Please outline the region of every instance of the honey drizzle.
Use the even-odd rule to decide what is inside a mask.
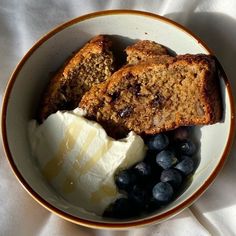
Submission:
[[[79,135],[81,130],[81,126],[80,124],[76,122],[75,124],[75,122],[70,125],[69,126],[65,133],[63,140],[61,141],[57,152],[53,158],[46,164],[42,171],[43,175],[50,181],[51,180],[56,176],[57,176],[60,171],[67,153],[71,151],[73,148]]]
[[[91,197],[91,201],[95,203],[100,203],[104,198],[108,196],[111,197],[115,197],[117,193],[116,187],[114,186],[112,186],[104,184],[105,185],[103,185],[96,191],[92,193]]]
[[[86,153],[89,146],[92,142],[96,135],[97,131],[94,129],[92,130],[90,130],[84,142],[84,145],[80,147],[79,153],[75,159],[75,161],[71,169],[69,174],[64,182],[62,187],[64,192],[67,193],[68,193],[74,190],[75,186],[74,182],[73,182],[76,177],[77,173],[79,173],[82,168],[81,164],[80,163],[79,164],[77,160],[81,159]]]
[[[104,156],[112,146],[112,142],[110,140],[108,143],[104,143],[96,152],[92,157],[88,160],[80,171],[80,175],[82,175],[89,171],[103,156],[104,158]]]
[[[96,135],[96,130],[91,130],[88,135],[76,158],[69,175],[68,175],[63,184],[62,188],[65,193],[70,193],[76,188],[76,184],[74,182],[75,179],[89,171],[101,158],[103,158],[106,153],[112,146],[113,142],[109,141],[103,144],[91,157],[84,165],[79,164],[76,160],[81,159],[81,157],[85,156],[90,144],[91,144]],[[75,145],[76,141],[79,136],[82,129],[81,124],[77,122],[73,122],[67,129],[63,139],[60,143],[58,150],[54,157],[46,164],[42,171],[44,176],[50,181],[59,174],[60,171],[67,153],[71,151]],[[92,193],[91,200],[95,202],[99,202],[106,196],[115,196],[117,192],[115,187],[107,185],[102,185],[98,190]]]
[[[106,153],[112,146],[112,141],[107,141],[109,142],[104,143],[91,157],[84,165],[79,165],[76,161],[74,164],[72,168],[71,173],[66,179],[63,185],[63,188],[64,192],[68,193],[73,191],[74,190],[76,186],[74,185],[73,180],[74,179],[76,178],[76,173],[78,173],[78,178],[82,175],[89,171],[92,167],[93,168],[96,163],[102,158],[103,158]],[[82,156],[85,155],[87,150],[83,149],[83,150],[82,154],[79,154],[76,159],[80,157],[78,156]]]

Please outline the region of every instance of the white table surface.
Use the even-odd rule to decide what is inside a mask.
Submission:
[[[183,24],[203,39],[214,52],[222,64],[232,85],[234,96],[236,92],[236,0],[166,0],[37,0],[0,0],[0,84],[1,100],[11,73],[21,58],[39,38],[55,26],[78,16],[96,11],[108,9],[133,9],[147,11],[159,14]],[[196,236],[215,235],[213,236],[223,235],[227,236],[236,235],[236,144],[235,140],[227,162],[223,170],[202,197],[193,204],[190,208],[185,210],[174,218],[160,224],[142,228],[124,231],[93,230],[70,223],[49,212],[31,198],[18,182],[12,172],[4,154],[2,146],[0,146],[0,236],[25,236],[38,235],[42,236],[49,235],[79,235],[83,236],[94,235],[114,236],[125,235],[143,236],[148,235],[168,235],[172,236],[179,235],[183,236],[187,235]]]

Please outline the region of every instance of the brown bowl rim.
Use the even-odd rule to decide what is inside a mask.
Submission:
[[[3,144],[6,156],[16,177],[30,195],[40,204],[50,211],[71,222],[84,226],[93,228],[122,229],[146,225],[159,222],[175,215],[189,206],[198,198],[200,197],[213,181],[223,166],[227,158],[233,141],[235,126],[235,112],[234,103],[231,86],[223,69],[219,62],[218,62],[220,70],[228,91],[230,103],[231,115],[230,131],[225,149],[221,158],[216,168],[200,188],[188,198],[180,204],[173,208],[159,215],[155,215],[148,218],[130,222],[123,222],[118,223],[110,222],[105,223],[82,219],[69,214],[55,207],[44,199],[36,192],[34,191],[21,174],[17,167],[11,154],[7,139],[6,124],[6,118],[8,102],[11,92],[18,74],[27,60],[39,46],[43,44],[46,40],[67,27],[82,21],[89,19],[106,15],[129,14],[139,15],[152,18],[155,20],[160,20],[180,29],[195,39],[212,55],[214,54],[210,48],[199,38],[190,31],[181,25],[171,20],[159,15],[148,12],[135,10],[107,10],[95,12],[78,17],[58,26],[49,32],[38,41],[34,45],[25,55],[19,63],[10,78],[3,98],[1,124]]]

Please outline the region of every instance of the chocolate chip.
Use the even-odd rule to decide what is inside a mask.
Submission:
[[[150,104],[154,107],[160,108],[163,104],[164,100],[164,97],[161,95],[159,94],[158,93],[152,101],[152,104]]]
[[[140,90],[140,84],[134,84],[134,85],[129,87],[129,91],[134,94],[134,95],[139,96],[141,95]]]
[[[119,111],[118,112],[119,116],[122,118],[127,117],[132,113],[133,109],[131,106],[128,106],[123,109]]]
[[[102,100],[100,100],[96,106],[97,110],[100,110],[98,109],[104,106],[104,101]]]
[[[112,100],[110,101],[114,101],[118,99],[120,95],[120,92],[116,91],[111,94],[108,95],[110,96]]]
[[[133,74],[130,72],[129,72],[123,77],[128,80],[134,78]]]

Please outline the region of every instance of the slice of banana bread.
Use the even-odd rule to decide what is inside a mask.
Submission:
[[[162,62],[159,60],[149,60],[125,67],[114,73],[109,80],[94,87],[84,95],[79,105],[82,108],[87,111],[88,118],[94,119],[103,124],[110,135],[115,131],[114,127],[119,130],[132,130],[139,134],[155,134],[163,131],[167,131],[181,126],[211,124],[220,121],[222,112],[221,105],[221,100],[218,83],[218,78],[213,57],[201,54],[195,55],[187,55],[173,57],[169,56],[168,60]],[[108,129],[112,126],[112,130]]]
[[[113,54],[111,50],[112,43],[107,36],[99,35],[90,40],[87,44],[74,55],[59,71],[52,79],[49,84],[43,96],[38,116],[38,120],[41,122],[45,119],[51,114],[59,110],[70,110],[76,108],[84,93],[90,89],[93,84],[99,83],[105,81],[109,77],[110,77],[114,70],[114,61]]]
[[[134,44],[129,46],[125,49],[125,51],[127,55],[127,63],[130,64],[136,64],[140,61],[143,61],[151,58],[155,58],[161,55],[169,55],[167,48],[153,41],[147,40],[140,40]]]

